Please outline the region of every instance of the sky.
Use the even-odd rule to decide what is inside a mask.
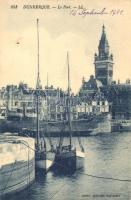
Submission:
[[[94,75],[94,53],[98,51],[98,46],[102,31],[102,25],[104,24],[110,48],[110,53],[113,53],[114,59],[114,69],[113,80],[121,79],[121,82],[125,82],[127,78],[131,78],[131,27],[130,23],[131,19],[131,0],[112,0],[108,1],[104,0],[99,1],[97,0],[76,0],[78,1],[68,0],[64,1],[60,0],[5,0],[7,1],[0,0],[0,16],[1,20],[0,31],[0,88],[9,84],[17,84],[21,81],[28,84],[31,87],[35,87],[37,72],[37,38],[36,19],[39,18],[39,27],[40,47],[39,51],[40,55],[40,76],[43,88],[47,83],[47,72],[48,76],[49,85],[62,88],[65,90],[67,87],[67,60],[66,56],[68,51],[69,55],[71,86],[73,92],[76,93],[80,88],[83,76],[87,81],[92,73]],[[24,9],[24,5],[50,5],[50,9]],[[104,9],[107,14],[88,14],[93,10],[97,12],[101,12]],[[82,9],[76,9],[81,5],[88,13],[86,16],[82,15]],[[70,8],[62,9],[64,8],[58,9],[58,5],[63,7],[65,5]],[[11,5],[17,5],[16,9],[11,8]],[[76,10],[76,14],[74,16],[72,10]],[[55,6],[57,8],[51,8]],[[115,12],[113,16],[111,15]]]

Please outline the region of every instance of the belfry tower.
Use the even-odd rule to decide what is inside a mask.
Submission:
[[[113,55],[109,53],[109,46],[105,31],[105,27],[103,24],[102,29],[102,33],[98,48],[98,56],[95,52],[94,64],[95,66],[95,78],[102,82],[103,85],[106,86],[111,85],[112,81],[113,73]]]

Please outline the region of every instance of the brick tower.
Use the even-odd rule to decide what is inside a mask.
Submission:
[[[95,78],[101,81],[104,86],[106,86],[111,85],[112,81],[113,73],[113,56],[114,55],[110,54],[109,50],[109,46],[108,41],[106,36],[105,27],[103,24],[102,29],[102,33],[98,48],[98,55],[95,53],[94,63],[95,67]]]

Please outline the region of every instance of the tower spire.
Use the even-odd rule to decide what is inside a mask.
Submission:
[[[106,36],[105,27],[103,23],[102,29],[102,33],[101,38],[99,44],[98,50],[99,52],[99,56],[103,58],[108,56],[109,54],[109,44]]]
[[[105,33],[105,25],[103,24],[102,28],[102,32]]]

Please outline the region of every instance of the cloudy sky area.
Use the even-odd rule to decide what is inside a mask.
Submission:
[[[130,26],[131,18],[131,0],[112,0],[109,2],[104,0],[98,1],[99,0],[60,1],[56,0],[52,1],[39,0],[35,1],[7,0],[4,2],[0,0],[0,15],[1,19],[0,32],[0,87],[4,86],[7,84],[17,84],[21,81],[23,81],[33,87],[34,87],[36,82],[37,60],[37,42],[36,19],[39,18],[40,48],[40,64],[41,80],[43,87],[46,85],[47,79],[47,72],[49,75],[49,84],[58,87],[67,88],[67,70],[66,53],[69,52],[71,75],[71,86],[73,91],[77,92],[80,88],[82,77],[84,76],[86,80],[94,73],[94,54],[98,49],[99,40],[101,35],[103,22],[105,24],[107,36],[110,47],[110,51],[114,56],[114,80],[120,79],[123,83],[127,78],[131,78],[131,24]],[[70,10],[60,9],[62,10],[55,9],[45,10],[23,9],[23,5],[28,5],[37,4],[54,6],[66,4],[74,6],[83,5],[89,12],[93,9],[99,11],[105,8],[109,12],[113,9],[123,9],[123,14],[114,16],[108,15],[87,15],[86,17],[70,15]],[[10,9],[11,4],[17,4],[19,9]]]

